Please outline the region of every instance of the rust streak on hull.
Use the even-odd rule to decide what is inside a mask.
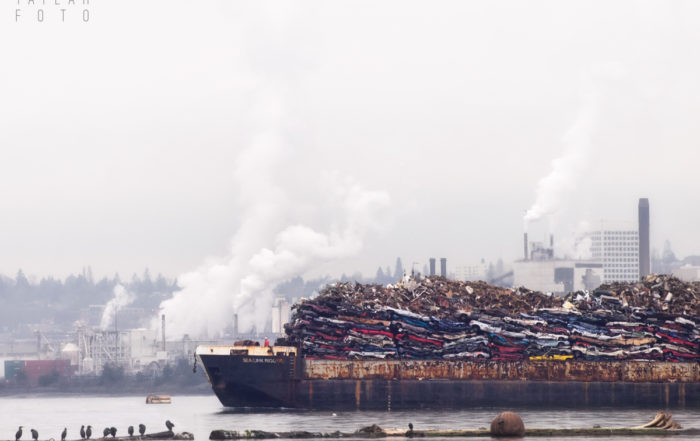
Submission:
[[[383,379],[392,380],[432,380],[439,379],[462,380],[551,381],[612,382],[651,383],[700,383],[700,365],[695,363],[650,362],[638,361],[543,361],[545,360],[482,362],[429,360],[346,361],[313,359],[304,361],[304,379],[369,380]]]

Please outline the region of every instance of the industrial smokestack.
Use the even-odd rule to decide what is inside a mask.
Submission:
[[[640,277],[646,277],[650,272],[650,230],[649,207],[649,202],[647,198],[640,198],[638,208],[638,223],[639,245],[639,269]]]
[[[233,328],[234,336],[238,337],[238,313],[234,314],[233,321],[234,319]]]
[[[554,249],[553,248],[554,241],[553,237],[553,234],[550,234],[550,248]]]
[[[446,262],[446,258],[442,258],[440,259],[441,269],[441,276],[443,277],[447,277]]]
[[[435,275],[436,265],[436,259],[434,258],[430,258],[429,261],[430,267],[430,271],[429,275],[431,276],[433,276]]]
[[[528,236],[526,231],[524,234],[524,260],[528,261]]]
[[[162,322],[162,351],[166,351],[166,340],[165,321],[165,314],[162,314],[161,318]]]

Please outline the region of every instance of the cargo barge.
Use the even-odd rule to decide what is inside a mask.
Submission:
[[[613,407],[675,407],[700,408],[700,364],[637,360],[594,361],[570,359],[564,360],[396,360],[331,360],[305,357],[293,346],[199,346],[195,354],[204,368],[215,393],[225,407],[370,410],[489,407],[517,407],[521,406],[550,408]]]

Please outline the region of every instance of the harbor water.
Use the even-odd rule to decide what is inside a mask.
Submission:
[[[68,396],[26,396],[0,397],[0,440],[12,440],[19,425],[25,426],[23,440],[31,440],[29,429],[38,429],[40,440],[59,439],[62,428],[67,427],[69,440],[79,439],[80,425],[93,425],[93,438],[100,438],[104,428],[113,426],[118,429],[117,436],[126,436],[128,426],[133,425],[138,431],[138,423],[146,424],[148,433],[166,430],[164,422],[168,419],[175,423],[175,432],[187,431],[193,433],[196,440],[208,440],[210,432],[216,429],[282,431],[301,430],[317,432],[352,432],[363,426],[377,424],[383,428],[407,428],[409,422],[413,423],[415,430],[436,429],[469,429],[488,428],[491,420],[502,411],[513,410],[520,414],[527,428],[588,428],[598,425],[602,427],[631,427],[649,422],[656,415],[656,410],[644,409],[617,409],[555,410],[501,409],[497,408],[444,411],[415,410],[409,411],[320,412],[291,410],[271,411],[265,412],[224,409],[214,395],[190,396],[173,396],[172,404],[145,404],[145,396]],[[700,427],[700,410],[667,409],[684,428]],[[594,437],[598,440],[610,439],[629,441],[635,437]],[[669,438],[650,436],[643,439],[651,441]],[[695,439],[689,436],[678,436],[673,439]],[[564,439],[586,439],[585,438],[547,438],[551,440]]]

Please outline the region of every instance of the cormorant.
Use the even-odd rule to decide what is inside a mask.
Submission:
[[[80,433],[81,439],[85,439],[86,438],[85,427],[84,425],[81,425]]]
[[[130,437],[133,437],[134,432],[134,428],[133,426],[129,426],[128,429],[128,433]]]
[[[88,425],[86,431],[86,438],[89,440],[92,434],[92,426],[90,425]]]
[[[113,438],[116,436],[117,430],[115,427],[111,427],[110,426],[109,431]]]
[[[146,430],[146,426],[143,424],[139,424],[139,432],[142,437],[144,435]]]
[[[174,425],[170,420],[166,420],[165,424],[168,429],[168,431],[172,432],[172,427],[173,429]]]
[[[103,430],[103,438],[106,438],[110,433],[110,429],[107,427],[106,426]]]
[[[65,439],[67,435],[67,428],[64,427],[64,428],[61,434],[61,441],[65,441]]]
[[[22,430],[23,426],[19,426],[19,428],[15,435],[15,441],[17,441],[21,438],[22,434]]]
[[[38,431],[34,430],[36,429],[31,429],[32,439],[35,441],[39,440],[38,439]]]

